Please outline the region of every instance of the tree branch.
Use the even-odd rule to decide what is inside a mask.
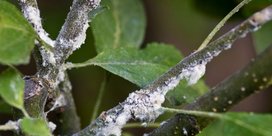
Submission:
[[[66,104],[62,107],[63,109],[60,114],[59,119],[58,119],[61,123],[59,126],[59,134],[62,135],[70,135],[80,130],[80,120],[76,112],[76,108],[72,94],[71,90],[72,90],[71,84],[67,73],[66,72],[64,82],[61,83],[60,86],[61,93],[63,94]]]
[[[264,89],[272,84],[268,82],[272,80],[272,71],[269,69],[272,67],[272,63],[270,59],[272,58],[272,45],[267,50],[258,56],[255,61],[252,62],[247,66],[239,72],[233,75],[216,86],[208,93],[200,97],[194,102],[185,106],[184,109],[189,110],[202,111],[225,112],[240,101],[252,94]],[[151,136],[172,136],[173,133],[177,133],[183,136],[188,136],[182,133],[183,129],[189,130],[188,135],[193,135],[197,134],[196,131],[192,132],[190,131],[195,129],[195,127],[202,129],[208,125],[212,120],[209,118],[195,117],[190,115],[184,116],[184,114],[178,114],[167,121],[161,126],[149,134]],[[194,119],[194,122],[180,122],[180,120],[185,120],[189,117]],[[189,127],[188,124],[192,124]]]
[[[38,71],[35,76],[33,76],[26,78],[25,99],[25,107],[32,117],[42,117],[46,118],[46,113],[44,113],[44,109],[45,105],[49,98],[54,101],[54,105],[52,111],[58,103],[58,98],[62,98],[60,97],[63,96],[67,105],[64,108],[65,112],[61,113],[61,117],[64,121],[61,127],[62,133],[69,134],[73,133],[79,130],[80,126],[79,119],[77,115],[73,99],[71,92],[71,88],[70,83],[65,71],[62,67],[63,63],[74,50],[80,47],[80,45],[84,43],[86,35],[86,31],[88,27],[88,23],[89,19],[88,14],[92,11],[97,8],[100,3],[100,0],[74,0],[71,10],[64,24],[56,41],[51,40],[45,30],[43,29],[41,21],[40,14],[36,0],[19,0],[23,12],[25,17],[32,25],[38,36],[37,39],[37,46],[33,53],[35,59],[37,63],[37,69]]]
[[[43,29],[41,21],[40,13],[36,0],[19,0],[24,16],[33,27],[36,32],[38,36],[37,40],[40,42],[36,42],[36,44],[38,47],[40,54],[42,57],[43,62],[42,63],[43,66],[46,66],[50,64],[55,64],[55,61],[52,49],[55,43],[48,35],[48,33]],[[41,44],[38,44],[39,43]]]
[[[107,111],[102,113],[96,120],[87,127],[81,131],[73,135],[76,136],[85,135],[121,135],[121,130],[128,120],[132,119],[138,119],[144,122],[149,122],[154,120],[162,113],[161,109],[161,105],[164,101],[164,97],[167,92],[177,86],[180,80],[184,79],[187,80],[189,85],[196,83],[201,76],[205,73],[205,68],[207,63],[224,50],[229,49],[234,41],[245,36],[250,32],[255,31],[262,25],[272,19],[272,6],[270,6],[255,14],[251,17],[238,26],[233,29],[221,37],[217,40],[213,42],[203,49],[195,52],[185,58],[175,66],[152,83],[146,87],[140,90],[134,92],[129,95],[125,101],[121,103],[117,106]]]
[[[38,6],[36,0],[19,0],[23,13],[25,17],[32,25],[34,29],[37,33],[40,38],[46,43],[50,46],[54,46],[54,41],[50,38],[48,37],[48,33],[43,29],[41,21],[40,12],[38,8]]]
[[[58,36],[56,41],[55,52],[55,58],[56,56],[57,63],[61,64],[67,59],[69,55],[71,55],[73,51],[79,48],[84,43],[86,36],[86,31],[89,26],[88,24],[89,20],[90,22],[88,14],[99,6],[100,2],[100,0],[74,0],[73,4],[66,20]]]

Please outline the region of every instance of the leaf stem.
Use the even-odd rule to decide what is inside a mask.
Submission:
[[[203,117],[214,118],[221,118],[223,117],[222,114],[220,114],[212,112],[198,111],[190,110],[176,109],[172,108],[162,107],[163,110],[167,112],[178,113],[187,114],[197,116]]]
[[[103,95],[106,89],[106,86],[109,80],[109,73],[106,72],[104,76],[104,78],[101,84],[101,85],[97,99],[95,105],[92,117],[91,118],[91,122],[96,119],[96,118],[98,114],[99,109],[101,104]]]
[[[249,3],[252,0],[244,0],[240,3],[232,10],[220,21],[210,33],[203,42],[197,50],[198,51],[199,51],[206,47],[212,39],[217,32],[222,28],[227,21],[231,17],[240,10],[240,8]]]
[[[25,117],[30,118],[29,114],[27,112],[24,108],[21,108],[21,110]]]
[[[142,123],[129,123],[125,125],[124,128],[132,128],[143,127]],[[160,123],[151,123],[146,126],[149,128],[156,128],[160,126]]]
[[[89,66],[94,65],[96,64],[88,61],[87,62],[79,63],[73,63],[69,62],[65,64],[64,63],[64,68],[67,69],[77,68]]]

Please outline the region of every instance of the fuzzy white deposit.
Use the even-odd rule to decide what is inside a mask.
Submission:
[[[271,20],[272,16],[272,9],[270,8],[266,8],[268,9],[265,9],[261,11],[254,14],[251,21],[250,22],[251,24],[255,26],[259,26],[259,25],[264,23],[270,20]]]
[[[92,0],[90,1],[92,6],[94,9],[98,7],[100,3],[101,0]]]
[[[114,115],[108,115],[106,118],[105,122],[109,123],[99,131],[96,135],[106,136],[113,135],[117,136],[121,136],[122,129],[123,127],[131,117],[131,113],[130,113],[129,109],[125,108],[127,109],[124,109],[122,113],[118,114],[117,117]]]
[[[31,6],[25,6],[23,10],[24,15],[28,20],[29,22],[33,24],[35,30],[38,34],[39,36],[44,42],[53,47],[54,45],[54,41],[49,38],[48,35],[42,27],[40,15],[40,13],[39,9],[36,8]]]
[[[56,60],[54,56],[53,52],[48,51],[48,50],[43,47],[42,46],[40,51],[42,56],[43,62],[42,64],[45,68],[48,64],[52,64],[55,65],[56,64]]]
[[[88,21],[84,23],[83,30],[81,31],[84,31],[73,40],[73,51],[79,48],[80,48],[81,45],[84,44],[86,37],[86,33],[87,29],[89,26]]]
[[[52,123],[54,122],[49,122],[48,125],[49,128],[52,133],[56,128],[57,127],[56,124]]]
[[[82,44],[84,44],[86,37],[86,33],[87,29],[89,26],[88,21],[86,21],[83,26],[81,32],[79,32],[77,36],[72,39],[65,39],[61,37],[59,38],[58,43],[58,44],[64,48],[70,48],[72,53],[74,51],[81,47]],[[64,55],[63,53],[61,56]]]
[[[12,121],[10,120],[4,125],[7,126],[14,129],[14,130],[18,131],[19,129],[19,124],[20,120],[16,121]]]
[[[186,129],[186,128],[181,129],[183,130],[183,134],[187,136],[188,134],[187,130]]]
[[[113,135],[120,136],[123,127],[132,117],[132,115],[136,119],[138,119],[145,122],[150,122],[155,120],[159,115],[163,113],[161,109],[161,105],[164,101],[164,95],[155,91],[153,92],[148,91],[150,90],[140,90],[130,94],[128,98],[126,100],[122,105],[122,110],[121,112],[117,114],[106,115],[105,114],[106,118],[104,122],[108,124],[104,127],[100,129],[97,135]]]
[[[150,122],[155,120],[159,115],[163,113],[162,109],[161,111],[161,106],[165,99],[163,94],[157,91],[154,91],[146,90],[143,89],[132,93],[131,92],[128,98],[126,100],[127,105],[131,106],[130,107],[131,112],[135,118],[140,120],[144,122]]]
[[[164,95],[170,90],[174,89],[179,83],[182,77],[180,76],[176,76],[178,77],[173,77],[166,81],[164,86],[161,87],[161,89],[160,87],[158,91],[163,93]]]
[[[58,74],[57,80],[60,82],[64,81],[65,75],[65,73],[63,69],[60,69],[59,73]]]
[[[183,69],[181,74],[183,74],[181,75],[185,77],[184,78],[188,81],[188,85],[192,85],[196,83],[205,73],[206,67],[206,63],[201,63],[203,64],[198,64],[194,66],[190,67],[186,68],[188,69]]]
[[[61,94],[55,101],[54,104],[51,109],[50,109],[44,114],[46,115],[50,112],[56,109],[57,108],[61,107],[66,105],[67,103],[65,99],[64,95]]]

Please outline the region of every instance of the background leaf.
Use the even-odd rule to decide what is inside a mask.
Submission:
[[[105,51],[101,53],[94,58],[86,62],[95,65],[99,66],[114,74],[115,74],[141,87],[145,86],[152,82],[165,72],[171,67],[178,63],[182,57],[178,50],[172,46],[164,44],[153,43],[148,45],[145,49],[140,50],[135,47],[122,47],[110,50]],[[179,105],[185,102],[190,102],[194,100],[198,96],[202,94],[208,90],[208,88],[202,80],[200,82],[192,86],[188,86],[186,81],[182,81],[179,85],[175,90],[171,91],[167,94],[167,98],[172,105]]]
[[[270,22],[262,26],[262,28],[254,33],[253,32],[253,37],[255,44],[255,46],[257,53],[261,53],[263,51],[269,46],[272,44],[271,31],[272,33],[272,22]]]
[[[3,113],[9,114],[12,113],[12,107],[6,103],[1,99],[0,100],[0,114]]]
[[[28,135],[35,136],[51,136],[51,134],[50,130],[47,125],[47,124],[44,120],[36,118],[25,118],[27,117],[23,118],[21,122],[20,121],[20,126],[23,132]]]
[[[272,116],[267,114],[267,115],[256,114],[242,113],[227,113],[222,115],[223,117],[217,120],[209,126],[202,131],[198,136],[271,136],[272,134],[272,129],[271,124],[272,120]]]
[[[1,0],[0,3],[0,55],[0,63],[5,64],[15,64],[13,65],[21,64],[25,64],[29,62],[30,54],[31,51],[34,46],[35,33],[30,25],[25,19],[15,6],[3,0]]]
[[[122,47],[110,50],[105,51],[99,54],[94,58],[87,62],[101,67],[117,75],[122,77],[139,86],[143,87],[151,82],[166,71],[170,67],[177,63],[181,57],[180,53],[172,46],[163,46],[159,44],[149,44],[146,49],[140,50],[135,47]]]
[[[20,74],[15,70],[10,68],[0,74],[0,96],[9,104],[17,108],[22,109],[23,109],[23,105],[24,85],[24,81],[21,77]]]
[[[92,23],[92,27],[93,33],[95,40],[95,44],[97,52],[100,52],[104,50],[116,48],[121,46],[125,47],[126,46],[134,46],[139,47],[143,40],[145,29],[146,23],[143,5],[142,5],[141,1],[137,0],[114,0],[112,1],[104,0],[102,5],[110,8],[109,9],[96,16]]]

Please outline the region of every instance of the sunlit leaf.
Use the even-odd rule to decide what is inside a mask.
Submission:
[[[100,14],[96,16],[92,23],[92,28],[95,40],[95,44],[97,52],[100,52],[105,50],[110,49],[116,48],[122,46],[122,47],[133,46],[139,47],[143,40],[146,25],[144,11],[141,1],[137,0],[114,0],[112,1],[104,0],[102,5],[109,8],[109,10],[104,11]]]
[[[4,0],[1,0],[0,3],[0,55],[0,63],[5,64],[25,64],[29,62],[30,54],[31,51],[34,46],[35,33],[30,25],[24,18],[20,12],[16,7],[9,3]]]
[[[51,136],[51,134],[50,130],[47,125],[47,124],[44,120],[36,118],[26,118],[26,117],[22,119],[20,123],[20,126],[23,132],[28,135],[33,136]]]
[[[15,70],[10,68],[0,74],[0,95],[4,100],[5,101],[9,104],[17,108],[22,109],[23,107],[24,83],[24,82],[19,73]]]

